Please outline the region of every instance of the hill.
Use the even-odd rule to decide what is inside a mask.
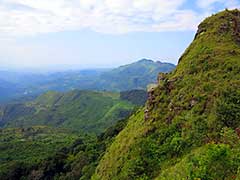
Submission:
[[[105,72],[101,74],[98,80],[95,84],[96,88],[100,88],[100,90],[104,90],[104,89],[112,91],[123,91],[135,89],[146,89],[146,88],[148,84],[156,82],[156,78],[159,72],[163,72],[163,73],[172,71],[175,67],[174,64],[158,62],[160,61],[155,62],[151,60],[145,59],[143,59],[128,65],[121,66],[117,68],[107,72]]]
[[[240,155],[240,87],[240,11],[236,10],[231,11],[226,10],[206,19],[200,24],[194,40],[180,59],[177,68],[172,72],[168,74],[160,74],[158,78],[158,85],[154,88],[150,89],[147,105],[129,119],[127,126],[121,131],[104,155],[99,164],[92,179],[99,179],[110,180],[119,179],[123,180],[128,179],[217,179],[239,179]]]
[[[126,117],[131,113],[133,109],[140,105],[120,98],[120,93],[81,91],[75,90],[67,93],[62,93],[51,91],[44,94],[38,97],[33,101],[28,102],[24,103],[16,103],[3,106],[0,109],[0,124],[4,127],[29,127],[38,125],[42,125],[56,127],[62,127],[71,129],[79,131],[101,133],[105,128],[109,127],[117,121]]]
[[[167,63],[155,62],[151,60],[144,59],[134,63],[116,68],[112,69],[91,69],[70,71],[50,73],[32,73],[16,72],[0,71],[0,78],[6,82],[17,85],[15,91],[13,91],[6,96],[5,95],[6,91],[4,89],[0,89],[0,93],[1,97],[4,97],[4,100],[13,101],[18,101],[22,99],[28,100],[48,91],[56,91],[65,92],[77,89],[82,90],[92,90],[94,91],[99,90],[114,91],[118,92],[123,91],[137,89],[145,89],[147,85],[156,81],[157,74],[160,72],[169,72],[175,68],[174,64]],[[0,98],[0,102],[3,102],[3,98]],[[10,87],[5,85],[4,85],[4,87]]]

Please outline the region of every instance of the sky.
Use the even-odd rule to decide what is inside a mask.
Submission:
[[[205,18],[213,14],[226,8],[232,9],[240,7],[240,0],[0,0],[0,68],[70,69],[99,68],[108,68],[130,63],[140,59],[145,58],[177,64],[179,58],[184,51],[191,42],[197,29],[198,24]]]

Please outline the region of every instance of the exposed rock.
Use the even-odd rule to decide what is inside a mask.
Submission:
[[[146,122],[149,118],[149,110],[147,109],[145,109],[144,114],[144,119]]]
[[[166,84],[166,89],[169,94],[174,88],[174,82],[177,80],[175,79],[171,79],[173,80],[168,80]]]
[[[236,55],[238,53],[234,50],[230,50],[232,51],[228,52],[232,55]]]
[[[166,74],[164,73],[159,73],[158,78],[158,83],[160,83],[160,82],[165,80],[166,78]]]
[[[196,34],[194,39],[195,39],[200,35],[206,32],[207,31],[205,27],[200,26],[199,25],[198,30]]]
[[[233,35],[236,42],[240,45],[240,23],[239,18],[235,17],[232,19],[233,29],[234,27],[233,32],[232,36]],[[232,13],[236,16],[240,16],[240,15],[239,11],[233,11]]]
[[[198,101],[196,100],[198,99],[192,98],[190,102],[190,106],[191,108],[196,105]]]
[[[148,93],[153,92],[158,86],[158,84],[149,84],[147,87],[147,89]]]
[[[240,139],[240,128],[236,128],[235,131],[237,134]]]
[[[222,23],[220,26],[220,33],[223,33],[229,30],[229,25],[225,23]]]
[[[148,93],[148,100],[149,102],[153,102],[155,100],[155,96],[153,91],[152,91]]]

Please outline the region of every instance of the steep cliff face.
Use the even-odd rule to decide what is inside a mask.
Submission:
[[[237,10],[230,11],[226,10],[208,18],[199,25],[199,29],[192,44],[189,46],[181,58],[175,71],[169,74],[160,74],[158,78],[158,86],[152,89],[149,93],[149,98],[145,108],[141,110],[130,118],[127,127],[119,134],[102,159],[96,170],[95,174],[91,179],[154,179],[192,179],[196,178],[205,179],[223,179],[240,178],[240,173],[238,170],[240,166],[240,143],[239,139],[240,125],[240,12]]]

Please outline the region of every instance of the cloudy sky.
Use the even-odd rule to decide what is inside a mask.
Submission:
[[[151,58],[151,59],[171,62],[176,64],[179,57],[192,40],[198,24],[206,17],[225,8],[240,8],[240,0],[0,0],[0,67],[16,67],[23,68],[27,67],[40,68],[56,68],[61,67],[70,68],[111,67],[135,61],[142,58]]]

